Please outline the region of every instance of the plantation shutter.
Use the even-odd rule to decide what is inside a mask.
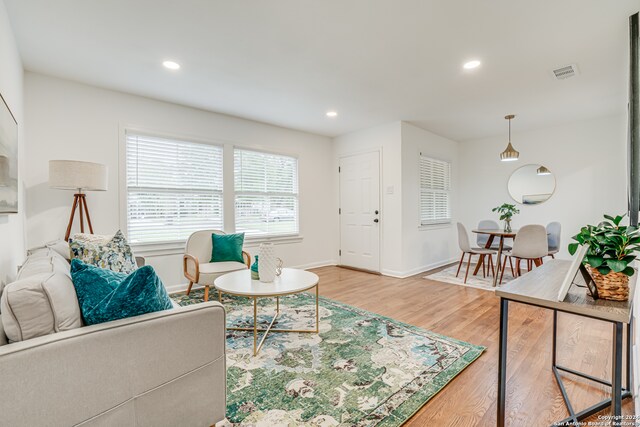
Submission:
[[[222,170],[223,148],[214,145],[126,133],[127,232],[131,243],[159,243],[185,241],[192,232],[204,229],[223,229],[223,175]]]
[[[451,221],[450,191],[451,187],[451,164],[448,162],[434,159],[421,155],[419,168],[420,172],[420,217],[421,225],[427,225],[447,223]]]
[[[237,232],[243,232],[250,236],[278,236],[298,234],[299,229],[298,210],[298,161],[294,157],[236,148],[234,152],[235,200],[235,223]]]

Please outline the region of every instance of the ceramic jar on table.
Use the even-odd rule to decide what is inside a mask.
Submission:
[[[274,282],[276,275],[276,270],[278,261],[276,256],[274,244],[270,243],[262,243],[259,247],[259,260],[258,266],[259,280],[262,282]]]

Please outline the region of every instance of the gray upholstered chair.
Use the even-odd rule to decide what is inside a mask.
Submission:
[[[559,252],[560,248],[561,240],[561,224],[558,222],[551,222],[546,226],[548,243],[548,255],[555,259],[555,254]]]
[[[505,255],[516,261],[515,272],[516,277],[521,275],[520,261],[526,260],[528,270],[531,270],[533,265],[540,266],[543,262],[543,257],[547,256],[548,252],[547,232],[545,227],[541,225],[525,225],[517,233],[514,242],[512,250],[508,251]],[[502,264],[500,281],[501,283],[506,262]]]
[[[214,285],[214,280],[223,274],[243,269],[250,268],[251,262],[251,257],[246,251],[242,252],[244,263],[234,261],[214,262],[210,262],[212,254],[212,234],[226,234],[222,231],[218,230],[202,230],[193,233],[188,239],[186,244],[185,253],[183,257],[183,268],[184,276],[190,281],[186,292],[188,296],[194,283],[205,287],[204,301],[208,301],[209,293],[209,288]]]
[[[478,229],[500,229],[499,225],[496,221],[492,220],[481,220],[478,224]],[[483,248],[485,247],[489,239],[489,235],[485,234],[478,234],[476,241],[478,247]],[[492,249],[495,245],[497,249],[498,242],[493,241],[492,244]]]
[[[496,253],[496,251],[492,249],[480,248],[472,248],[469,241],[469,237],[466,229],[463,224],[457,222],[458,234],[458,238],[460,250],[463,252],[457,270],[456,277],[458,277],[461,267],[464,261],[464,257],[468,254],[467,268],[465,275],[464,283],[466,283],[468,277],[470,266],[472,255],[479,255],[480,257],[478,261],[482,265],[483,271],[483,276],[486,276],[486,272],[495,274],[492,255]],[[488,263],[485,265],[485,259],[488,255]]]
[[[500,225],[496,221],[492,220],[481,220],[478,224],[478,229],[484,229],[495,230],[500,229]],[[490,236],[485,234],[478,233],[476,242],[478,247],[485,248]],[[499,246],[499,239],[494,239],[491,245],[491,249],[497,250]],[[503,249],[511,249],[511,246],[503,245]]]

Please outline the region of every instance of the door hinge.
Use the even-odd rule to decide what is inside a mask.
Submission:
[[[339,208],[339,214],[341,214],[341,208]]]
[[[341,250],[339,250],[339,256],[341,256]]]
[[[341,167],[339,167],[338,170],[339,174],[341,171]]]

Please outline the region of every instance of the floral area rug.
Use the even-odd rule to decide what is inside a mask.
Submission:
[[[400,426],[466,367],[479,357],[485,348],[443,336],[329,299],[320,298],[320,333],[270,333],[258,355],[253,357],[253,332],[227,331],[227,420],[225,425],[242,426]],[[305,293],[280,298],[281,312],[273,328],[313,329],[315,320],[315,296]],[[225,296],[222,301],[227,311],[227,326],[253,327],[253,307],[249,298]],[[260,327],[266,327],[275,311],[275,299],[259,299],[258,311]],[[191,295],[173,294],[172,298],[182,306],[202,302],[202,291],[192,291]]]
[[[461,268],[457,278],[456,275],[458,264],[453,265],[437,272],[429,274],[423,277],[426,279],[458,285],[492,291],[496,290],[493,286],[493,276],[488,274],[483,278],[482,269],[480,269],[477,275],[473,277],[473,272],[475,268],[476,264],[474,263],[471,264],[466,284],[464,282],[465,274],[467,266],[466,261]],[[503,275],[502,285],[506,284],[514,279],[511,272],[508,262]],[[526,263],[524,262],[522,267],[526,267]],[[523,268],[523,274],[527,270]]]

